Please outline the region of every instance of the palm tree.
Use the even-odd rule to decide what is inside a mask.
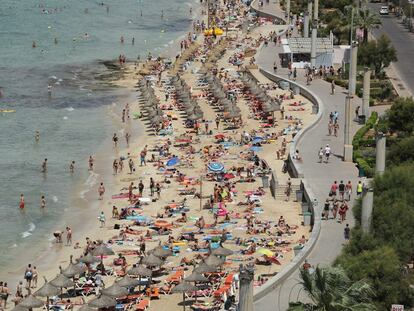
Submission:
[[[372,29],[379,28],[382,23],[378,15],[378,14],[372,12],[367,8],[366,7],[359,10],[359,14],[357,18],[357,23],[359,27],[363,29],[364,36],[363,41],[365,44],[368,40],[368,34]]]
[[[330,267],[324,268],[316,267],[315,271],[300,269],[301,285],[312,303],[305,303],[301,302],[295,303],[291,303],[288,311],[371,311],[376,310],[376,306],[372,304],[371,299],[374,295],[370,285],[363,280],[355,282],[349,279],[344,269],[340,267]]]

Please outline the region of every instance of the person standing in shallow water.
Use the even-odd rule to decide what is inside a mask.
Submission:
[[[24,196],[22,193],[20,196],[19,208],[22,210],[25,208],[25,201]]]

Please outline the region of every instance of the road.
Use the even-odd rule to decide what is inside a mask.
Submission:
[[[385,34],[389,37],[397,52],[398,62],[394,63],[394,67],[412,94],[414,94],[414,62],[413,64],[414,56],[414,33],[410,33],[401,23],[401,20],[397,19],[393,14],[391,15],[381,17],[382,27],[373,31],[374,36],[378,38],[381,34]],[[370,3],[368,7],[378,14],[381,4],[376,4]]]

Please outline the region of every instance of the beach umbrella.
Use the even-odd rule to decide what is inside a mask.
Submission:
[[[172,293],[182,293],[183,295],[183,310],[185,310],[185,294],[191,292],[197,291],[198,289],[197,287],[185,281],[183,281],[172,289]]]
[[[224,165],[218,162],[210,162],[207,167],[208,167],[209,170],[213,172],[220,172],[224,171]]]
[[[115,283],[122,287],[126,287],[128,288],[137,286],[140,282],[136,279],[132,278],[128,275],[126,275],[120,280]]]
[[[168,166],[174,166],[180,162],[180,159],[177,157],[173,157],[167,161],[166,164]]]
[[[73,260],[73,255],[71,255],[70,258],[70,263],[67,268],[65,268],[62,272],[63,275],[69,278],[71,278],[77,275],[81,274],[86,270],[84,265],[77,263],[79,264],[75,264],[71,261]]]
[[[85,304],[80,308],[79,307],[78,311],[97,311],[97,308],[93,308],[86,304]]]
[[[88,255],[79,258],[78,261],[86,264],[91,264],[99,261],[99,259],[95,256],[94,256],[90,253],[86,254]]]
[[[216,256],[229,256],[233,254],[233,251],[229,249],[225,248],[220,245],[220,246],[212,251],[212,254]]]
[[[94,308],[108,308],[116,306],[117,303],[115,299],[114,298],[103,295],[101,295],[101,296],[92,300],[88,303],[88,306]]]
[[[149,251],[149,253],[161,258],[162,258],[174,255],[173,254],[173,253],[170,249],[166,249],[161,245],[158,246],[152,250]]]
[[[35,295],[33,296],[46,297],[46,305],[48,311],[49,309],[49,297],[55,296],[59,294],[60,292],[59,288],[54,286],[47,282],[47,279],[44,277],[45,282],[43,286],[33,294]]]
[[[208,265],[204,262],[203,262],[200,264],[195,268],[194,268],[193,272],[202,273],[209,273],[217,271],[217,269]]]
[[[152,254],[149,255],[143,258],[142,263],[148,266],[153,267],[160,266],[165,262],[162,259]]]
[[[210,255],[205,261],[206,264],[210,266],[216,267],[220,266],[224,264],[225,260],[214,255]]]
[[[129,270],[127,272],[128,275],[149,277],[152,275],[152,271],[144,266],[142,265],[135,265]]]
[[[30,295],[27,297],[19,303],[19,306],[25,308],[30,309],[43,307],[44,306],[44,302],[38,299],[32,295]]]
[[[100,244],[92,250],[92,255],[101,257],[101,263],[102,273],[103,275],[105,271],[103,263],[103,256],[113,255],[115,254],[113,250],[103,244]]]
[[[257,253],[263,255],[270,257],[273,257],[275,255],[274,252],[271,251],[271,250],[263,248],[261,248],[257,250]]]
[[[192,274],[185,278],[185,281],[189,282],[193,282],[197,283],[200,282],[207,282],[209,281],[208,278],[207,278],[201,274],[197,272],[193,271]]]
[[[106,296],[116,298],[124,296],[125,296],[130,292],[125,288],[120,286],[119,284],[115,283],[109,287],[102,290],[102,294]]]
[[[50,280],[50,284],[56,287],[60,288],[61,298],[63,295],[63,288],[67,288],[75,285],[75,283],[70,279],[64,275],[62,273],[62,269],[63,268],[59,267],[61,273],[55,277],[51,282]]]

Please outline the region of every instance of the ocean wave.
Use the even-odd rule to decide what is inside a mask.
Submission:
[[[84,184],[85,185],[86,185],[90,188],[97,184],[99,176],[100,176],[99,174],[92,172],[90,172],[90,173]]]
[[[65,116],[64,115],[63,120],[67,120],[68,118],[69,117]]]
[[[72,107],[68,107],[64,109],[68,110],[66,111],[71,111],[69,112],[76,110]]]
[[[21,233],[22,238],[26,238],[32,235],[32,233],[36,228],[35,224],[34,223],[30,223],[29,225],[29,229],[26,231]]]
[[[10,248],[17,248],[18,246],[16,243],[14,244],[9,247]]]
[[[58,197],[57,196],[53,196],[52,198],[53,202],[56,202],[54,203],[58,202]]]

